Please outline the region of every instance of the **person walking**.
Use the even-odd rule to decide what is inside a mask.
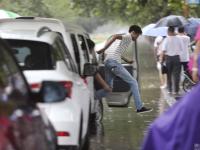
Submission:
[[[124,67],[121,63],[121,58],[125,61],[129,63],[133,63],[133,60],[129,60],[123,57],[122,58],[122,53],[127,50],[128,47],[131,42],[136,40],[142,32],[141,28],[139,26],[135,25],[131,25],[129,28],[129,34],[124,34],[126,35],[120,34],[116,34],[111,37],[107,42],[103,48],[96,52],[99,54],[103,53],[104,51],[108,50],[106,54],[104,62],[105,64],[105,74],[106,82],[111,86],[109,87],[113,87],[113,80],[115,76],[119,77],[120,78],[124,81],[128,83],[131,89],[132,95],[133,95],[137,113],[139,113],[148,112],[152,110],[151,108],[147,108],[143,106],[143,105],[139,91],[138,84],[137,82],[131,75]],[[120,43],[115,47],[117,48],[114,49],[107,49],[116,42],[115,41]],[[106,95],[106,90],[102,91],[102,95]],[[120,42],[118,41],[119,39],[120,41]]]
[[[177,96],[179,95],[179,85],[180,81],[181,65],[180,58],[181,52],[183,48],[182,49],[182,44],[180,38],[177,37],[175,33],[175,28],[171,26],[169,27],[168,28],[168,35],[163,42],[161,57],[161,62],[163,62],[165,58],[167,70],[167,83],[168,93],[172,94],[172,84],[174,84],[174,95]],[[172,80],[173,78],[173,82]]]
[[[162,43],[163,43],[165,37],[159,36],[157,36],[154,42],[154,47],[155,55],[157,63],[157,67],[159,75],[160,81],[160,87],[161,89],[166,88],[167,84],[167,70],[165,61],[161,62],[160,61],[160,56],[162,47]]]
[[[190,75],[188,68],[189,56],[189,49],[190,41],[190,37],[185,34],[184,27],[179,27],[178,30],[178,34],[177,36],[181,39],[182,43],[182,46],[183,48],[181,52],[180,57],[181,64],[185,73],[188,75]]]
[[[173,106],[152,122],[148,129],[147,133],[144,138],[141,150],[161,150],[159,149],[166,150],[200,150],[200,129],[199,125],[200,119],[200,107],[199,102],[200,92],[200,84],[198,84],[188,93],[183,97]],[[200,26],[195,36],[196,44],[194,56],[194,62],[192,70],[193,76],[194,81],[198,81],[200,72]]]

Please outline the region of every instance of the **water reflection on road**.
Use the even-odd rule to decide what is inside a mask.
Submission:
[[[135,107],[132,100],[128,108],[112,107],[108,107],[104,100],[104,118],[102,122],[92,126],[91,129],[90,146],[90,150],[139,150],[143,140],[146,130],[151,122],[159,115],[169,107],[169,105],[166,100],[166,95],[165,91],[160,91],[159,86],[158,75],[157,71],[155,67],[155,60],[154,60],[152,47],[146,42],[143,44],[139,44],[140,69],[140,78],[141,92],[142,98],[146,106],[151,107],[154,109],[152,112],[143,114],[137,114],[135,111]],[[142,38],[141,41],[145,41]]]

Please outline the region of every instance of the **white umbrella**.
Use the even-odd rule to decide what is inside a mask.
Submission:
[[[142,28],[142,30],[143,34],[144,34],[149,30],[155,27],[156,24],[152,23],[150,24],[149,24]]]
[[[143,35],[156,37],[159,36],[167,36],[167,33],[168,27],[158,27],[156,28],[152,28],[143,33]]]
[[[20,15],[16,13],[9,11],[1,9],[0,10],[0,19],[7,18],[13,18],[20,17]]]

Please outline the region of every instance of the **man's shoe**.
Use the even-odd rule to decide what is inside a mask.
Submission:
[[[150,108],[143,107],[139,110],[137,110],[137,113],[144,113],[152,111],[154,109]]]

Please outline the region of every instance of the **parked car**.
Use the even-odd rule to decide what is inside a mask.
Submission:
[[[70,53],[72,58],[73,59],[78,70],[79,75],[83,78],[88,85],[90,91],[91,111],[91,115],[92,113],[94,117],[97,112],[96,106],[96,101],[97,102],[94,98],[94,77],[92,76],[85,76],[85,64],[94,64],[93,61],[95,58],[91,55],[89,51],[88,46],[86,39],[90,38],[88,34],[82,29],[78,26],[68,23],[64,23],[61,21],[57,19],[49,18],[29,17],[18,17],[20,18],[12,19],[4,19],[0,20],[0,28],[1,30],[5,30],[9,29],[16,30],[26,29],[33,30],[38,29],[45,26],[49,28],[53,31],[60,33],[64,40],[64,42]],[[81,45],[84,43],[86,45],[86,49],[82,49]]]
[[[30,30],[30,29],[25,27],[15,29],[14,26],[12,30],[9,26],[5,31],[3,28],[4,22],[0,24],[1,29],[0,34],[11,46],[20,66],[24,73],[32,89],[32,90],[36,91],[40,89],[40,84],[44,81],[55,81],[65,86],[68,92],[64,101],[57,102],[52,99],[52,103],[38,103],[39,108],[47,115],[56,130],[58,139],[58,143],[59,147],[66,148],[70,147],[75,149],[80,148],[85,144],[88,137],[88,132],[90,108],[90,94],[87,85],[77,72],[77,70],[73,60],[61,36],[57,33],[51,31],[47,26]],[[84,73],[89,76],[92,72],[87,72],[88,68],[91,71],[91,66],[85,63],[85,68]],[[6,24],[12,23],[11,22],[4,23]]]
[[[54,129],[49,121],[41,112],[36,106],[36,102],[48,101],[50,94],[46,89],[50,88],[52,93],[60,93],[55,99],[61,100],[65,98],[60,94],[67,92],[63,86],[57,85],[49,81],[47,86],[46,82],[41,84],[42,90],[37,93],[31,92],[28,85],[15,60],[11,53],[11,51],[4,41],[0,40],[0,150],[55,150],[57,145],[56,133]],[[58,89],[57,87],[61,87]]]

